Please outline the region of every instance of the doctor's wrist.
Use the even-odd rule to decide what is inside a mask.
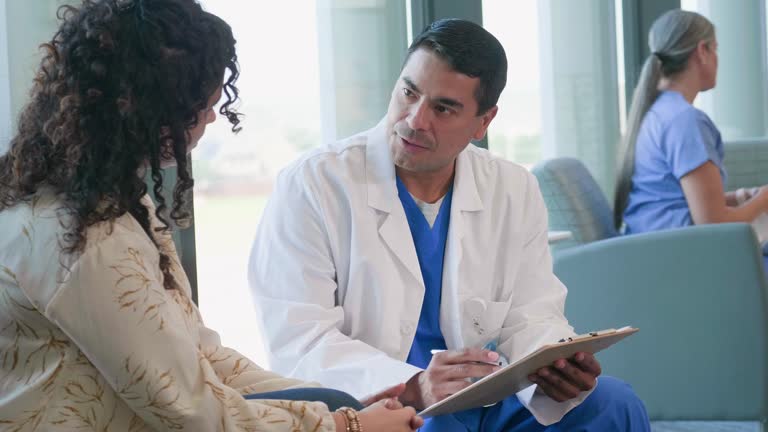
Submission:
[[[422,410],[425,408],[421,392],[420,383],[420,378],[424,371],[421,371],[409,379],[406,383],[406,389],[398,398],[401,403],[405,406],[410,406],[414,408],[418,411]]]

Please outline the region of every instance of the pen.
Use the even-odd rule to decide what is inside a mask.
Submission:
[[[434,355],[438,353],[446,351],[445,349],[433,349],[430,351],[431,355]],[[485,364],[501,366],[504,364],[502,361],[497,362],[499,363],[494,363],[480,362],[484,364]]]

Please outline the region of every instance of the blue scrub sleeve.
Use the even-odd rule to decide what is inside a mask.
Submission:
[[[664,136],[663,142],[666,147],[664,151],[668,155],[673,175],[679,180],[695,169],[711,160],[719,169],[722,165],[722,159],[717,150],[717,144],[719,140],[719,133],[707,116],[694,108],[683,112],[670,124]]]

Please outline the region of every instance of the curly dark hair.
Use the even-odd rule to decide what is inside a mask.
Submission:
[[[187,226],[191,217],[188,196],[193,184],[187,157],[189,130],[195,127],[210,98],[221,87],[224,101],[218,111],[232,124],[232,132],[239,131],[239,113],[231,106],[239,99],[235,83],[239,74],[232,30],[223,20],[207,12],[194,0],[84,0],[80,7],[62,6],[57,13],[62,23],[51,41],[42,45],[43,57],[32,88],[30,101],[22,112],[8,153],[0,158],[0,211],[31,199],[41,187],[49,188],[62,199],[68,222],[63,222],[62,248],[65,253],[81,252],[86,247],[86,228],[101,222],[111,222],[127,213],[134,217],[157,247],[150,223],[149,210],[140,201],[149,191],[143,173],[150,174],[157,206],[155,213],[161,224],[153,230],[171,231],[168,216],[179,226]],[[170,213],[163,197],[162,161],[176,161],[177,179]],[[164,275],[164,287],[170,289],[178,287],[170,272],[170,258],[160,251],[160,267]]]

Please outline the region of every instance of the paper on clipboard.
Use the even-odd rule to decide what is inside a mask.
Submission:
[[[493,404],[508,397],[533,384],[528,379],[529,375],[561,358],[570,358],[578,352],[596,353],[637,332],[638,328],[624,327],[617,330],[611,329],[588,333],[570,338],[566,341],[545,345],[523,358],[485,377],[459,392],[452,395],[428,407],[418,414],[425,418],[452,413]]]

